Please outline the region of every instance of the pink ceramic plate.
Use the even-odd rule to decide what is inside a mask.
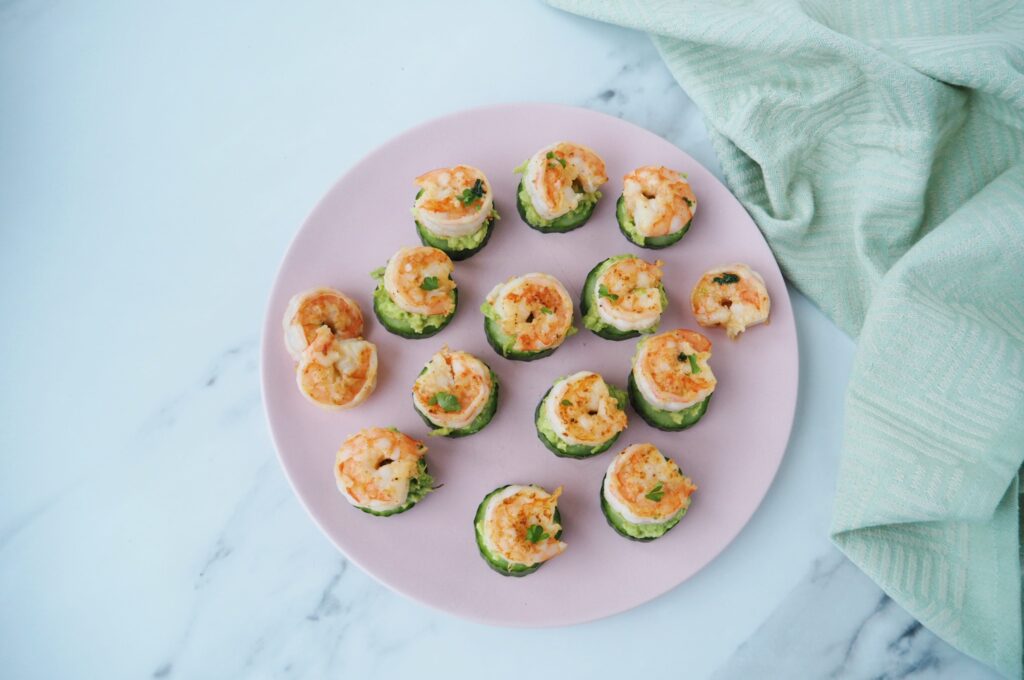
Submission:
[[[334,185],[302,226],[283,261],[269,301],[261,351],[263,396],[272,434],[287,476],[316,522],[346,556],[388,586],[416,600],[463,617],[496,624],[534,626],[574,624],[628,610],[675,587],[710,562],[744,527],[768,489],[784,454],[794,413],[798,378],[797,343],[792,311],[780,270],[755,224],[728,190],[695,160],[662,138],[622,120],[586,110],[555,105],[517,104],[470,110],[435,120],[396,137],[360,162]],[[678,433],[657,432],[630,410],[629,427],[610,452],[582,461],[555,457],[538,441],[533,422],[534,407],[555,378],[587,368],[624,389],[636,340],[611,342],[582,329],[550,357],[529,364],[501,359],[486,343],[480,304],[493,285],[513,275],[536,271],[552,274],[564,283],[576,302],[587,271],[601,259],[625,252],[663,261],[670,306],[660,328],[698,328],[688,307],[690,290],[706,267],[745,261],[764,276],[772,300],[771,321],[730,342],[721,329],[702,330],[713,341],[712,365],[719,382],[707,415],[692,429]],[[486,248],[454,268],[461,299],[454,322],[433,339],[407,340],[387,333],[373,317],[371,272],[401,246],[420,245],[409,210],[415,193],[413,178],[429,169],[463,163],[487,173],[502,218]],[[380,367],[377,391],[362,405],[350,411],[327,413],[306,402],[297,391],[293,362],[283,347],[281,317],[292,294],[321,284],[336,287],[359,301],[367,321],[365,336],[378,346]],[[430,471],[443,487],[405,514],[380,519],[352,508],[336,489],[332,468],[337,447],[349,434],[373,425],[392,426],[427,442]],[[599,507],[599,485],[611,458],[629,444],[652,441],[700,486],[684,521],[662,539],[644,544],[623,539],[608,526]],[[493,572],[478,555],[471,523],[478,504],[489,491],[507,483],[537,483],[548,489],[565,486],[560,505],[568,551],[526,578],[507,578]],[[584,227],[567,234],[542,234],[527,227],[516,213],[514,168],[540,147],[563,138],[591,146],[605,158],[610,179],[596,212]],[[483,432],[458,440],[431,437],[411,404],[411,385],[423,365],[444,344],[476,354],[492,367],[502,383],[497,416]],[[691,231],[676,245],[661,251],[637,249],[619,233],[614,214],[623,175],[637,166],[657,163],[686,172],[700,203]]]

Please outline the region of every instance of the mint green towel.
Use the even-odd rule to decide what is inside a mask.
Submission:
[[[1020,2],[937,0],[914,2],[787,0],[777,2],[614,0],[549,0],[567,11],[649,32],[679,83],[702,110],[729,184],[766,235],[787,277],[859,342],[846,402],[846,429],[833,523],[834,542],[889,594],[938,635],[1010,677],[1022,675],[1021,543],[1018,476],[1024,453],[1024,6]]]

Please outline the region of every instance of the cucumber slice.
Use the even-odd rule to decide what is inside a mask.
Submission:
[[[600,191],[582,196],[576,209],[553,220],[546,220],[538,215],[532,204],[531,200],[523,185],[521,179],[517,191],[517,207],[520,217],[527,225],[536,230],[545,233],[565,233],[583,226],[591,216],[601,195]]]
[[[475,538],[481,556],[493,570],[505,576],[520,577],[533,573],[543,566],[543,562],[532,565],[526,565],[515,563],[511,563],[488,549],[484,535],[484,520],[489,503],[493,496],[512,485],[505,485],[495,489],[486,495],[479,505],[474,520]],[[561,516],[557,507],[554,514],[555,521],[561,526]],[[556,539],[560,539],[562,534],[561,528],[555,536]]]
[[[414,405],[414,409],[427,426],[431,428],[431,434],[437,436],[443,436],[451,438],[458,438],[468,436],[476,433],[483,429],[492,419],[497,410],[500,387],[498,379],[495,373],[491,369],[490,374],[492,382],[490,397],[477,417],[465,428],[449,429],[434,422]],[[425,367],[420,374],[424,373]]]
[[[641,542],[649,542],[661,537],[678,524],[685,514],[688,508],[684,508],[666,522],[657,524],[636,524],[628,521],[611,507],[606,498],[604,488],[606,476],[602,478],[600,493],[600,503],[601,509],[609,525],[619,534],[628,539]]]
[[[631,370],[628,379],[628,393],[630,402],[634,410],[651,426],[664,431],[680,431],[691,427],[699,421],[705,414],[713,394],[693,406],[680,411],[666,411],[657,408],[644,399],[637,386]]]
[[[597,281],[607,268],[617,261],[636,256],[630,255],[621,255],[608,258],[599,263],[591,269],[586,278],[581,295],[580,309],[584,326],[600,337],[610,340],[617,341],[638,337],[642,334],[650,334],[658,331],[659,322],[643,330],[632,330],[622,331],[602,320],[597,313]],[[658,287],[660,292],[663,312],[668,307],[668,298],[663,285],[659,282]]]
[[[616,205],[616,216],[620,231],[631,243],[647,249],[663,249],[679,241],[688,231],[692,223],[692,219],[679,231],[664,236],[652,237],[646,237],[636,230],[633,218],[627,212],[624,201],[624,197],[620,195]]]
[[[616,434],[608,440],[596,446],[578,445],[568,443],[552,431],[548,423],[544,406],[554,386],[549,388],[536,407],[534,416],[535,426],[538,437],[545,447],[557,456],[562,457],[580,459],[596,456],[608,450],[617,440],[622,432]],[[625,409],[628,398],[626,393],[610,384],[606,383],[611,394],[618,403],[621,409]]]
[[[518,351],[511,349],[515,339],[503,333],[498,323],[489,317],[485,316],[484,325],[485,335],[488,342],[497,353],[507,359],[521,361],[532,361],[549,356],[559,348],[554,347],[534,352]]]
[[[448,325],[454,317],[458,306],[458,289],[452,290],[452,298],[454,303],[452,312],[447,315],[423,315],[410,313],[400,309],[389,295],[381,282],[374,291],[373,298],[373,307],[375,315],[385,329],[398,336],[410,339],[421,339],[435,335]]]
[[[418,475],[411,479],[407,499],[405,503],[397,508],[391,510],[379,511],[356,505],[357,508],[368,514],[381,517],[386,517],[402,513],[413,507],[427,495],[434,490],[434,481],[428,470],[425,457],[418,461]]]
[[[480,229],[466,237],[456,238],[447,238],[433,234],[420,223],[415,220],[416,230],[422,244],[428,246],[436,248],[444,252],[454,261],[462,261],[472,256],[484,248],[490,239],[496,219],[495,213],[483,223]],[[468,248],[459,244],[464,241],[476,241],[478,234],[483,231],[482,239],[475,245]]]

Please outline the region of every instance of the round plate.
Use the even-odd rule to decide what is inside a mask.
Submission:
[[[730,192],[694,159],[660,137],[624,121],[591,111],[555,105],[517,104],[470,110],[434,120],[394,138],[361,161],[334,185],[300,229],[282,263],[269,301],[262,342],[262,388],[270,428],[285,472],[313,519],[347,557],[386,585],[420,602],[467,618],[504,625],[542,626],[578,623],[624,611],[668,591],[709,563],[745,525],[769,488],[784,453],[795,409],[798,379],[797,341],[791,306],[779,268],[755,224]],[[503,360],[486,344],[480,305],[495,283],[526,272],[547,272],[562,281],[577,304],[586,273],[601,259],[624,252],[663,261],[669,304],[660,329],[689,328],[700,330],[714,342],[711,363],[719,382],[706,417],[690,430],[671,434],[650,428],[630,409],[628,428],[609,452],[583,461],[555,457],[538,441],[533,421],[534,407],[556,377],[591,369],[624,389],[636,340],[609,342],[582,328],[549,358],[528,363]],[[437,337],[419,340],[402,339],[385,331],[372,315],[373,271],[401,246],[419,245],[410,209],[416,189],[412,179],[430,169],[458,164],[477,166],[488,175],[502,219],[483,251],[454,267],[460,294],[457,316]],[[341,289],[360,303],[366,320],[365,337],[378,346],[380,368],[376,392],[362,405],[350,411],[326,412],[305,401],[296,388],[294,364],[283,346],[281,318],[291,295],[321,284]],[[406,513],[383,519],[351,507],[336,488],[333,467],[336,450],[346,437],[367,426],[394,426],[427,444],[430,472],[444,486]],[[629,444],[650,441],[675,460],[699,487],[686,518],[666,536],[649,544],[627,541],[608,526],[598,504],[600,481],[613,456]],[[472,524],[477,505],[493,488],[510,483],[537,483],[549,490],[564,485],[560,504],[567,551],[526,578],[507,578],[492,571],[477,553]],[[595,214],[585,226],[567,234],[541,234],[522,223],[515,208],[516,166],[541,147],[563,138],[587,145],[604,157],[610,178]],[[432,438],[412,406],[411,387],[423,364],[443,345],[473,353],[491,366],[502,383],[497,417],[482,432],[463,439]],[[690,232],[676,245],[658,251],[636,248],[619,233],[614,214],[623,175],[637,166],[659,164],[688,173],[699,207]],[[689,293],[702,272],[714,265],[746,262],[763,275],[772,299],[771,321],[730,342],[722,329],[699,329],[689,311]]]

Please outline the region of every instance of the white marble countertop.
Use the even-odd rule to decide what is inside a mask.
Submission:
[[[0,311],[2,318],[0,465],[0,676],[7,678],[518,677],[524,665],[554,677],[974,678],[990,673],[926,632],[837,553],[827,538],[852,343],[798,293],[793,295],[801,350],[801,392],[789,451],[762,508],[734,543],[699,575],[654,602],[610,619],[563,629],[511,630],[464,622],[405,600],[346,562],[310,522],[279,468],[264,421],[257,379],[258,334],[269,287],[288,242],[318,198],[357,159],[394,134],[432,117],[470,106],[525,100],[561,102],[613,113],[668,138],[720,175],[701,117],[668,73],[645,36],[567,16],[536,3],[249,3],[230,8],[212,3],[81,3],[15,0],[0,7]]]

